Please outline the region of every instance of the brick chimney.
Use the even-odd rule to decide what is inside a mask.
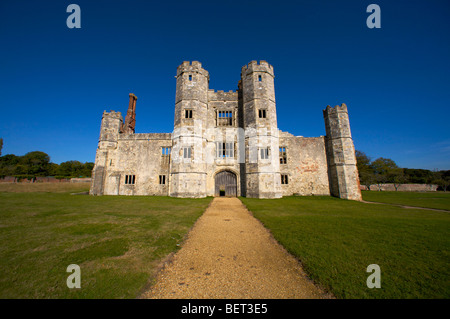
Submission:
[[[129,93],[129,105],[125,121],[122,127],[121,132],[122,133],[132,134],[135,133],[135,128],[136,118],[135,120],[136,114],[136,104],[137,98],[133,93]]]

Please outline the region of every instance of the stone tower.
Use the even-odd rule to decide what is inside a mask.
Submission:
[[[343,104],[333,108],[328,106],[323,112],[325,123],[326,133],[325,144],[328,164],[330,191],[331,195],[345,199],[362,201],[358,172],[356,162],[355,150],[351,134],[347,106]]]
[[[122,126],[123,120],[121,113],[112,111],[108,112],[104,111],[101,123],[100,137],[96,153],[95,166],[93,170],[92,177],[93,181],[91,185],[90,193],[94,195],[102,195],[104,192],[105,182],[108,164],[112,160],[109,156],[109,151],[117,148],[119,134],[119,130]]]
[[[274,85],[274,74],[273,67],[263,60],[258,64],[256,60],[241,68],[241,80],[239,86],[242,96],[242,103],[243,125],[245,130],[246,158],[246,170],[245,174],[246,186],[246,196],[260,198],[282,198],[279,156],[279,141],[276,112]]]
[[[206,197],[206,136],[209,82],[209,74],[198,61],[184,62],[177,68],[175,109],[171,169],[170,179],[171,181],[169,191],[170,196],[184,197]]]

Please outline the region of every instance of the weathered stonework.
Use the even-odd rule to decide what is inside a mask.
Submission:
[[[137,97],[130,93],[130,101],[125,124],[120,112],[104,112],[90,193],[96,195],[166,195],[178,197],[233,196],[243,196],[259,198],[278,198],[289,195],[332,195],[348,199],[361,200],[353,143],[351,138],[346,105],[328,108],[324,112],[327,136],[310,138],[300,137],[279,130],[277,124],[273,67],[265,61],[253,61],[242,68],[237,91],[215,91],[209,89],[209,74],[198,61],[183,63],[177,68],[174,131],[166,134],[134,133],[136,101]]]

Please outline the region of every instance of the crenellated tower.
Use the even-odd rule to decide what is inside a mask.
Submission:
[[[257,61],[252,61],[247,65],[242,67],[239,88],[241,90],[242,102],[243,124],[246,134],[245,142],[246,144],[246,196],[260,198],[278,198],[282,197],[281,190],[281,185],[279,157],[279,140],[277,122],[275,97],[274,82],[274,74],[273,67],[265,61],[260,61],[259,65]]]
[[[176,83],[176,91],[174,125],[171,168],[171,182],[169,192],[170,196],[187,197],[206,197],[206,161],[205,156],[208,100],[209,80],[209,74],[198,61],[189,62],[185,61],[177,68]]]
[[[328,106],[323,112],[325,123],[326,133],[325,142],[328,166],[328,170],[330,190],[331,195],[345,199],[356,200],[362,200],[354,145],[351,134],[347,106],[344,104],[333,108]]]

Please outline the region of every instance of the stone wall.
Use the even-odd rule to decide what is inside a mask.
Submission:
[[[162,147],[172,147],[171,134],[161,133],[149,133],[147,134],[121,134],[118,139],[116,148],[108,150],[105,172],[104,188],[103,195],[168,195],[169,179],[169,159],[162,156]],[[127,183],[126,178],[127,175],[136,177],[134,183]],[[165,184],[159,184],[159,175],[165,175]]]
[[[424,192],[431,191],[437,191],[438,185],[430,184],[400,184],[398,187],[398,191]],[[396,190],[394,184],[386,183],[388,184],[379,184],[381,185],[376,184],[370,185],[370,189],[368,189],[366,185],[361,185],[360,188],[361,190],[382,191],[394,191]]]
[[[280,164],[280,173],[288,175],[288,184],[281,184],[283,196],[298,195],[330,195],[329,186],[327,161],[325,149],[325,141],[323,136],[307,138],[294,136],[286,132],[280,132],[280,148],[285,148],[287,159],[286,164]]]

